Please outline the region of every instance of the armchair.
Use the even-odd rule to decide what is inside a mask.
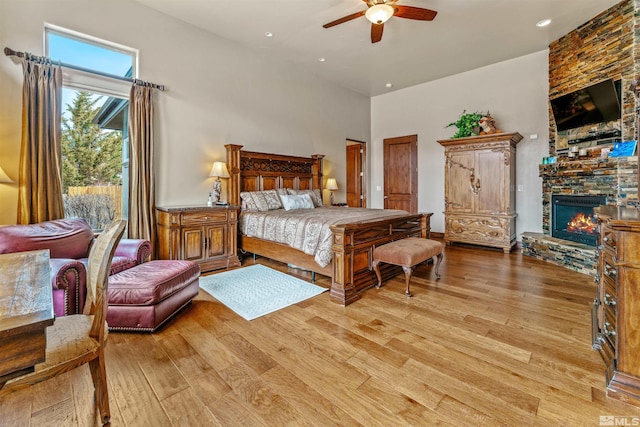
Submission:
[[[45,249],[49,249],[55,316],[61,316],[82,313],[86,297],[86,269],[89,252],[95,240],[94,234],[86,221],[80,218],[70,218],[25,225],[16,225],[0,227],[0,253],[7,253]],[[116,249],[110,268],[110,276],[143,263],[150,258],[152,248],[148,241],[137,239],[122,239]]]

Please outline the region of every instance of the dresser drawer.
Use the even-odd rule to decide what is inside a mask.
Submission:
[[[182,213],[182,225],[196,225],[219,221],[227,221],[227,209],[218,209],[218,210],[195,212]]]
[[[603,278],[607,278],[615,284],[618,276],[618,270],[613,257],[610,253],[604,252],[601,256],[603,257],[601,274]]]
[[[602,330],[602,334],[614,349],[616,348],[617,330],[616,314],[614,310],[609,309],[609,307],[605,307],[604,314],[605,312],[605,321]]]
[[[602,226],[601,233],[601,241],[602,249],[612,251],[613,254],[617,255],[617,241],[618,239],[617,232],[606,226]]]
[[[615,283],[606,277],[602,278],[603,284],[603,294],[601,295],[602,303],[606,305],[615,307],[617,304],[617,294],[616,287]]]
[[[615,256],[615,260],[620,262],[636,264],[640,263],[640,233],[632,233],[613,230],[605,225],[601,233],[601,243],[604,250],[609,251]]]

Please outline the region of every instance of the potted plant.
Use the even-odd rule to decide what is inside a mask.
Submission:
[[[480,131],[480,126],[479,121],[483,116],[487,116],[489,115],[488,111],[486,114],[478,112],[472,113],[466,113],[466,109],[458,119],[458,120],[447,125],[446,127],[456,126],[457,130],[452,138],[461,138],[478,135]]]

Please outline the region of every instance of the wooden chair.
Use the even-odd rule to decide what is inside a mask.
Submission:
[[[107,335],[106,314],[108,306],[106,298],[109,270],[116,247],[124,232],[126,221],[120,220],[113,223],[103,231],[93,245],[88,259],[87,294],[85,313],[56,318],[54,324],[46,329],[46,361],[35,366],[34,372],[10,380],[0,390],[0,397],[8,393],[46,380],[74,369],[88,362],[95,390],[95,400],[103,425],[110,422],[110,413],[106,377],[104,351]]]

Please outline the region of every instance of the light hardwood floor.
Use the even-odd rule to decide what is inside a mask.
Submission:
[[[599,426],[600,416],[639,417],[640,409],[605,397],[604,366],[598,354],[590,348],[590,310],[596,286],[590,277],[513,253],[509,256],[497,251],[447,246],[441,268],[442,280],[436,281],[431,267],[419,266],[412,280],[413,299],[404,297],[404,276],[389,280],[381,290],[369,289],[361,300],[345,308],[330,302],[327,293],[248,323],[203,291],[184,312],[155,334],[110,333],[107,349],[107,370],[113,426],[207,426],[356,425],[379,426],[415,425],[490,426]],[[10,395],[0,401],[0,426],[84,426],[96,423],[89,370],[79,369],[56,379]],[[261,259],[257,261],[287,272],[284,265]],[[326,278],[316,282],[329,286]]]

